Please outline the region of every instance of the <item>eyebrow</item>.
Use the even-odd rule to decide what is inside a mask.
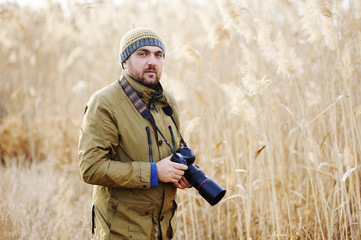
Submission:
[[[149,49],[144,48],[140,48],[136,51],[142,51],[150,53],[152,51],[147,50]],[[157,50],[159,51],[155,51],[155,53],[160,53],[164,54],[165,53],[161,50]]]

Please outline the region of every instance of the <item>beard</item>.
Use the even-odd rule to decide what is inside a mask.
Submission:
[[[136,81],[144,85],[154,89],[156,87],[160,80],[161,74],[155,66],[149,66],[144,69],[140,71],[135,70],[131,64],[127,70],[127,74],[131,77]]]

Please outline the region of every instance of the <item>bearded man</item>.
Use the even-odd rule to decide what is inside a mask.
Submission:
[[[122,76],[116,81],[93,94],[87,104],[83,121],[81,127],[78,147],[80,171],[82,177],[85,182],[94,185],[93,200],[93,226],[95,239],[172,239],[176,228],[176,218],[175,213],[177,206],[175,199],[177,188],[182,189],[191,187],[183,175],[188,166],[170,161],[171,156],[182,143],[179,131],[179,120],[178,109],[174,97],[164,90],[160,83],[166,51],[163,41],[154,30],[147,28],[136,28],[125,34],[120,43],[120,64],[123,69]]]

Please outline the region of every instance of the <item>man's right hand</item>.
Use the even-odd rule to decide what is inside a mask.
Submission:
[[[172,156],[172,155],[167,157],[156,163],[157,169],[158,178],[160,182],[165,182],[178,183],[178,182],[182,177],[184,175],[184,171],[188,169],[188,166],[178,163],[173,162],[170,160]]]

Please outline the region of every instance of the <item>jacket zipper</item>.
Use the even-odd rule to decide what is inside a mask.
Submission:
[[[153,160],[152,151],[152,147],[151,138],[150,131],[149,127],[146,127],[146,130],[148,139],[149,155],[149,160],[152,164]]]

